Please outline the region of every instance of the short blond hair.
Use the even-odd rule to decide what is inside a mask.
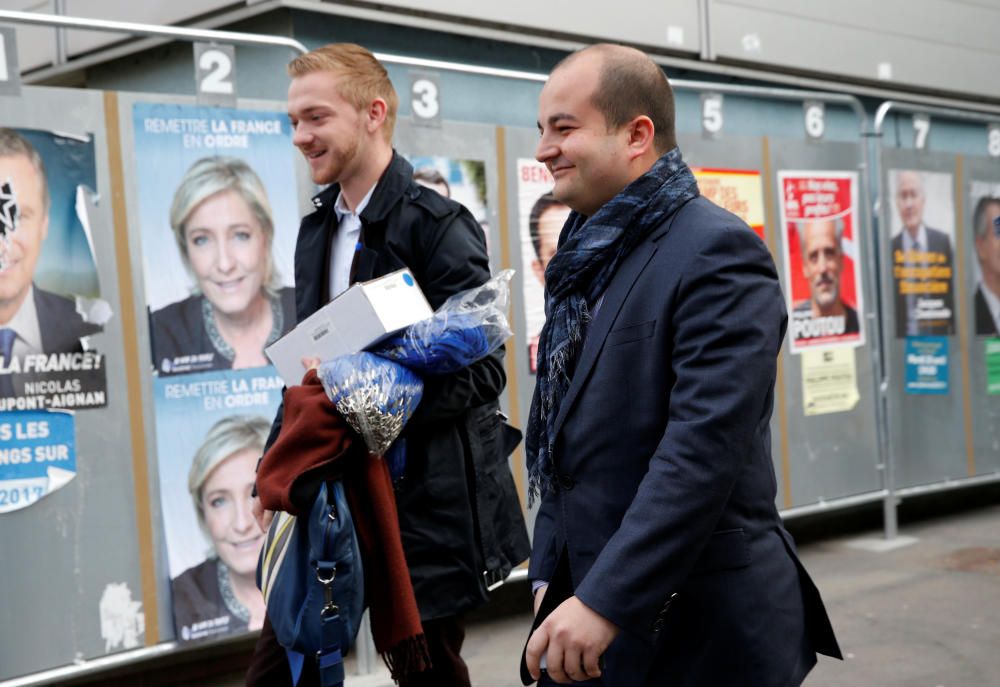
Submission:
[[[383,130],[387,141],[392,139],[399,103],[398,96],[385,68],[370,51],[359,45],[351,43],[333,43],[298,56],[290,62],[287,69],[290,76],[294,78],[321,71],[333,72],[343,79],[340,85],[340,95],[360,111],[364,111],[374,99],[381,98],[386,102],[387,110]]]

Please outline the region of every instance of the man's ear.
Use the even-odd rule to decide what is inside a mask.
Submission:
[[[366,113],[367,119],[367,129],[371,134],[381,127],[387,116],[388,109],[386,101],[381,98],[375,98],[369,105]]]
[[[654,148],[655,127],[649,116],[641,115],[635,118],[627,125],[628,137],[629,158],[634,159],[645,155]]]

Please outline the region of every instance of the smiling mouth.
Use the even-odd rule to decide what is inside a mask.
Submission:
[[[229,542],[230,546],[238,550],[249,550],[253,549],[259,545],[264,535],[261,535],[248,540],[239,542]]]
[[[240,278],[229,280],[222,282],[216,281],[214,283],[217,288],[223,291],[233,291],[238,289],[242,284],[245,278],[241,276]]]

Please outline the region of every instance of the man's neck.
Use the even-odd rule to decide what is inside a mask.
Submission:
[[[373,146],[368,156],[359,162],[358,168],[341,180],[340,185],[341,193],[346,206],[353,212],[371,188],[375,185],[391,162],[393,153],[391,145],[387,143],[381,143]]]
[[[30,288],[26,288],[13,298],[8,300],[0,300],[0,326],[3,326],[11,322],[11,321],[18,312],[31,290]]]
[[[825,309],[814,301],[812,303],[812,311],[813,317],[820,317],[843,316],[846,314],[846,309],[842,301],[839,299]]]
[[[1000,273],[989,272],[986,270],[982,270],[982,283],[987,289],[999,299],[1000,299]]]
[[[921,224],[918,224],[913,227],[907,226],[906,230],[909,235],[911,240],[914,242],[918,241]]]

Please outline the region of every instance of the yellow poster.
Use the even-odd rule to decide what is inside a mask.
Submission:
[[[693,167],[692,171],[697,179],[700,193],[707,199],[738,216],[745,222],[763,239],[764,235],[764,207],[760,172],[755,170],[737,170]]]
[[[858,391],[854,348],[839,347],[819,350],[803,350],[801,354],[804,415],[809,416],[848,411],[854,408],[860,399]]]

